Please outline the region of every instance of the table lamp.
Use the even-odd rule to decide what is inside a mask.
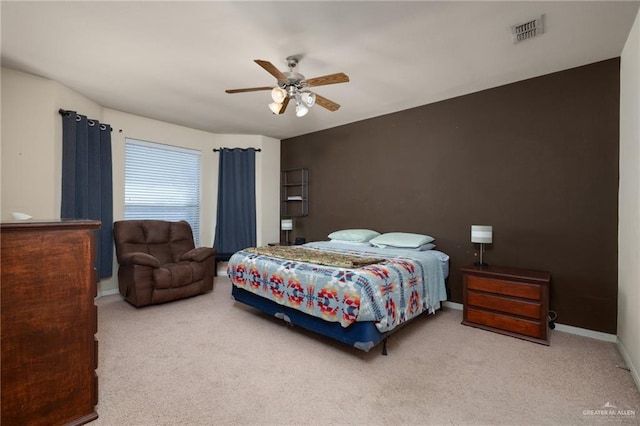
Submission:
[[[472,225],[471,230],[471,241],[474,243],[480,243],[479,262],[475,262],[475,266],[488,266],[488,264],[483,262],[484,244],[492,244],[492,226],[480,225]]]
[[[293,219],[281,219],[281,230],[286,232],[285,233],[285,245],[289,245],[289,233],[293,228]]]

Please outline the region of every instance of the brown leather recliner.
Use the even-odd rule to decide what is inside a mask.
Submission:
[[[120,293],[128,302],[137,307],[167,302],[200,294],[212,290],[215,264],[215,249],[206,247],[195,248],[191,226],[186,221],[174,222],[155,220],[126,220],[114,222],[113,232],[119,266],[118,276]]]

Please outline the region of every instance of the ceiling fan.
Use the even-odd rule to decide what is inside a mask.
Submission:
[[[286,58],[289,70],[288,72],[282,72],[275,67],[271,62],[263,60],[253,60],[260,66],[272,75],[277,79],[277,83],[276,87],[270,86],[226,90],[225,92],[230,94],[256,91],[271,90],[273,102],[268,106],[274,114],[283,114],[285,111],[290,100],[294,100],[296,104],[296,115],[299,117],[306,115],[311,107],[316,103],[332,112],[339,109],[340,105],[309,90],[310,87],[349,82],[349,77],[343,73],[337,73],[309,79],[306,78],[295,70],[301,57],[299,56],[290,56]]]

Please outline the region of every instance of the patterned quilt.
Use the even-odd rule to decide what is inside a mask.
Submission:
[[[339,322],[344,328],[356,321],[374,321],[380,333],[389,331],[425,311],[433,312],[446,297],[442,267],[437,257],[429,251],[421,251],[370,247],[352,248],[325,242],[317,242],[300,246],[302,250],[309,250],[311,259],[323,252],[376,259],[376,263],[350,268],[324,265],[300,260],[283,259],[260,250],[245,250],[235,253],[228,262],[227,273],[234,285],[280,304],[297,309],[307,314],[333,322]]]

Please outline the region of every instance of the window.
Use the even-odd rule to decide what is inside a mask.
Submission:
[[[174,221],[185,220],[191,225],[194,235],[195,245],[199,246],[200,198],[200,171],[201,155],[199,151],[140,141],[127,138],[125,145],[125,219],[153,219]]]

